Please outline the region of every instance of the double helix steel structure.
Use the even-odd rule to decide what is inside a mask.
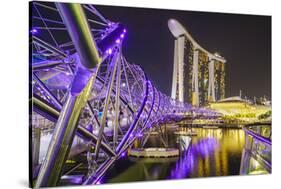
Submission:
[[[47,127],[53,134],[43,162],[39,166],[39,170],[33,181],[35,187],[50,186],[56,186],[63,175],[63,169],[66,161],[70,155],[75,137],[79,137],[86,143],[92,144],[92,149],[94,170],[83,180],[83,184],[96,184],[115,161],[123,156],[132,145],[137,138],[143,138],[144,134],[161,124],[180,120],[190,111],[213,116],[214,112],[199,108],[194,108],[190,105],[172,99],[156,89],[140,66],[128,63],[122,52],[123,40],[127,33],[127,29],[121,24],[106,19],[94,6],[69,3],[30,2],[30,9],[31,18],[30,31],[30,82],[30,117],[33,124],[39,116],[49,124],[40,125],[41,129]],[[30,129],[33,134],[34,126],[31,123]]]

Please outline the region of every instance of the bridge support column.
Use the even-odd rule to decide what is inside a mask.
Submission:
[[[75,48],[78,53],[79,59],[77,59],[77,69],[66,101],[60,113],[51,142],[48,149],[45,161],[43,163],[40,170],[35,187],[56,186],[60,178],[63,167],[63,165],[67,158],[77,129],[80,113],[86,102],[90,94],[94,79],[93,73],[88,70],[92,69],[98,65],[100,61],[100,58],[85,15],[81,6],[81,5],[73,3],[57,3],[56,5],[59,11],[65,25],[74,44]]]
[[[107,86],[105,102],[104,103],[104,108],[102,114],[101,122],[98,134],[98,139],[96,144],[95,155],[95,159],[97,159],[99,155],[100,146],[102,141],[102,138],[104,130],[106,124],[107,112],[108,112],[109,100],[110,100],[113,87],[116,73],[118,64],[120,64],[119,60],[120,58],[120,52],[117,52],[112,59],[111,64],[112,69],[109,81],[109,85]],[[117,128],[114,127],[115,132],[117,132]],[[113,136],[114,138],[118,136]],[[114,134],[118,135],[115,133],[114,133]]]
[[[79,117],[82,108],[83,108],[90,93],[93,80],[92,76],[87,85],[80,95],[76,96],[76,95],[69,94],[67,100],[60,113],[58,120],[56,124],[55,130],[48,149],[45,160],[42,165],[36,183],[36,187],[51,186],[56,186],[60,178],[64,162],[65,162],[67,158],[77,129]]]
[[[120,92],[121,74],[121,66],[120,53],[118,53],[117,71],[116,76],[116,88],[115,105],[115,120],[113,136],[113,141],[114,149],[116,148],[118,144],[117,145],[118,135],[118,128],[121,129],[119,126],[119,122],[120,108]]]

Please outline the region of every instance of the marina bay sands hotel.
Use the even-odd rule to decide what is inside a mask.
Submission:
[[[182,102],[187,102],[195,106],[199,106],[225,98],[225,64],[226,60],[221,56],[217,53],[211,53],[206,50],[197,43],[188,32],[178,21],[174,19],[170,19],[168,22],[168,26],[171,32],[175,36],[174,57],[173,77],[172,90],[171,97],[178,100]]]

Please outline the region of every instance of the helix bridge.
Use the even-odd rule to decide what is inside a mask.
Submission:
[[[35,187],[50,186],[56,186],[64,174],[63,170],[65,163],[70,156],[83,152],[74,142],[76,138],[80,138],[83,143],[92,145],[83,151],[92,150],[94,170],[85,177],[82,184],[97,184],[102,177],[115,161],[122,157],[133,144],[136,139],[145,140],[147,133],[159,128],[161,124],[166,123],[178,122],[191,113],[198,115],[213,116],[217,113],[207,109],[196,107],[175,100],[157,90],[153,83],[145,73],[141,66],[129,63],[122,53],[123,40],[129,32],[125,26],[117,22],[113,22],[108,19],[92,5],[78,4],[31,2],[30,7],[31,20],[30,33],[30,133],[32,137],[32,146],[36,145],[36,127],[51,134],[51,139],[43,161],[38,164],[38,171],[32,171],[32,182]],[[32,149],[32,153],[36,153],[36,150]]]

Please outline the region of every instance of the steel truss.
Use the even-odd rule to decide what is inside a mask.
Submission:
[[[174,100],[157,90],[140,66],[129,63],[122,53],[123,39],[127,31],[120,23],[115,23],[107,19],[92,5],[67,4],[63,3],[45,3],[31,2],[32,11],[31,38],[30,42],[31,50],[31,59],[30,63],[32,79],[31,85],[32,93],[31,102],[32,112],[31,116],[38,114],[51,122],[54,129],[46,157],[36,178],[36,187],[57,185],[62,175],[63,167],[69,155],[74,137],[80,137],[84,143],[93,145],[94,150],[93,154],[94,170],[83,180],[83,184],[96,184],[115,161],[123,156],[132,145],[136,139],[140,138],[154,127],[159,127],[160,124],[181,120],[190,111],[205,114],[215,114],[213,112],[191,106]]]

